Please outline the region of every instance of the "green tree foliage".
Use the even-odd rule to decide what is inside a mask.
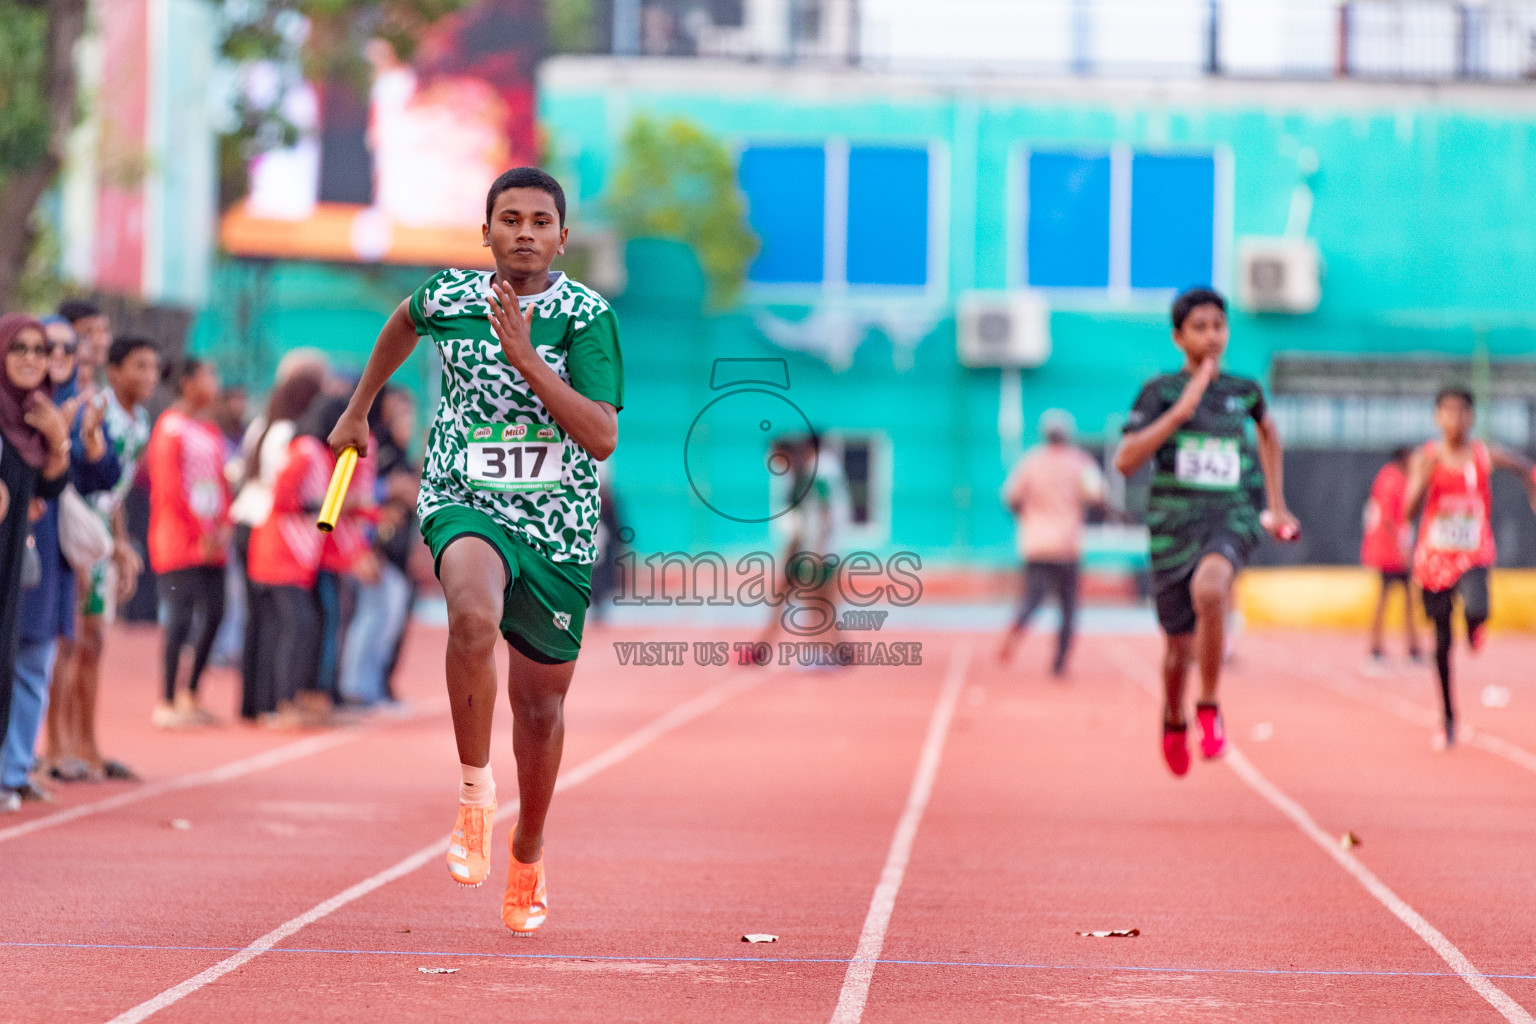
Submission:
[[[597,45],[594,0],[546,0],[549,48],[551,53],[592,53]]]
[[[695,251],[708,281],[711,305],[722,307],[736,298],[760,243],[746,224],[746,204],[737,186],[735,162],[724,144],[684,118],[658,121],[642,115],[633,122],[626,135],[608,203],[615,229],[625,238],[656,237],[683,241]]]
[[[472,5],[477,0],[304,0],[312,10],[311,19],[326,35],[316,37],[324,46],[311,48],[315,55],[329,54],[332,61],[347,60],[355,73],[363,69],[356,59],[361,51],[357,44],[365,36],[382,39],[390,44],[401,59],[408,62],[414,57],[418,43],[434,23]]]
[[[370,39],[382,39],[391,44],[402,60],[410,60],[422,35],[437,20],[470,6],[476,0],[221,0],[227,28],[223,48],[225,58],[238,63],[284,59],[292,55],[297,43],[305,77],[312,80],[332,80],[344,76],[355,76],[360,84],[366,84],[367,66],[362,47]]]
[[[30,169],[40,162],[46,153],[50,130],[44,75],[45,42],[47,34],[47,14],[42,8],[12,0],[0,0],[0,175]]]
[[[376,38],[392,46],[399,58],[409,62],[423,33],[437,20],[470,6],[475,0],[221,0],[224,19],[223,58],[230,66],[247,71],[261,67],[270,86],[252,90],[243,76],[232,96],[219,148],[220,206],[224,209],[246,194],[248,162],[259,153],[296,142],[297,131],[282,114],[282,104],[289,90],[304,81],[349,81],[360,95],[366,95],[370,74],[364,46]]]
[[[36,208],[61,167],[70,132],[79,117],[73,53],[85,26],[86,0],[0,0],[0,309],[10,309],[29,269],[29,259],[40,236]]]
[[[6,192],[9,181],[43,164],[47,157],[51,128],[45,84],[45,56],[47,52],[48,22],[46,10],[38,4],[0,0],[0,193]],[[34,214],[26,225],[34,233],[26,263],[12,274],[14,300],[19,307],[38,309],[53,305],[63,294],[56,268],[59,252],[58,241],[50,227]]]

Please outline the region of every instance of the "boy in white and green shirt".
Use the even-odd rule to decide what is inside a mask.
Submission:
[[[447,270],[433,276],[394,311],[381,333],[346,413],[329,439],[334,451],[368,448],[367,412],[383,384],[425,335],[437,345],[443,368],[442,397],[429,436],[418,510],[448,605],[447,677],[461,768],[460,810],[446,860],[453,879],[464,886],[479,886],[488,874],[496,803],[488,756],[496,685],[494,653],[498,633],[511,645],[510,692],[520,787],[519,821],[510,839],[512,857],[502,919],[516,935],[533,935],[547,913],[542,851],[543,828],[558,771],[563,741],[563,700],[575,667],[589,595],[600,503],[596,464],[614,451],[624,386],[616,318],[602,296],[550,269],[567,238],[564,191],[550,175],[531,167],[504,172],[489,190],[483,240],[495,259],[496,271]]]

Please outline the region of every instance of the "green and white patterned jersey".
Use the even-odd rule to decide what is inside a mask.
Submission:
[[[443,270],[425,282],[411,297],[409,310],[418,335],[432,338],[442,359],[442,396],[429,434],[418,511],[421,521],[453,504],[480,509],[554,562],[595,563],[600,502],[596,460],[562,432],[530,386],[508,362],[490,326],[488,296],[492,271]],[[623,377],[616,316],[601,295],[557,272],[544,292],[519,298],[522,308],[535,307],[530,336],[535,350],[558,375],[586,398],[623,407]]]
[[[147,446],[151,431],[151,426],[147,412],[141,404],[130,413],[119,401],[114,391],[109,387],[104,390],[105,407],[103,425],[107,442],[117,457],[121,470],[118,483],[108,490],[89,495],[86,499],[109,525],[113,514],[121,505],[135,481],[138,463]]]

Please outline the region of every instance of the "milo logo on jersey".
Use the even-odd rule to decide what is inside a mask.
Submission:
[[[502,427],[501,438],[502,441],[521,440],[526,436],[528,428],[526,424],[510,424]]]
[[[541,427],[536,433],[537,440],[552,440],[556,438],[556,430],[552,427]]]
[[[472,439],[476,441],[490,439],[493,433],[493,428],[489,426],[480,426],[474,428],[472,432]]]

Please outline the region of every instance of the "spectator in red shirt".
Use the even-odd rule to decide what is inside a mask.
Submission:
[[[343,512],[332,531],[326,534],[315,588],[322,608],[322,630],[321,653],[316,689],[326,699],[313,705],[314,713],[324,714],[340,701],[339,676],[342,653],[342,621],[343,589],[354,586],[350,578],[371,584],[378,580],[377,561],[371,551],[370,537],[378,512],[375,496],[377,459],[377,441],[370,435],[368,451],[359,458],[343,506]],[[354,593],[349,604],[355,608]]]
[[[1391,589],[1399,586],[1403,589],[1408,653],[1412,661],[1417,662],[1422,658],[1418,641],[1413,594],[1414,588],[1410,578],[1411,530],[1406,508],[1407,470],[1411,448],[1402,447],[1393,452],[1391,460],[1376,475],[1364,513],[1364,533],[1360,555],[1362,564],[1377,569],[1380,574],[1380,588],[1370,631],[1371,658],[1378,664],[1384,661],[1383,632],[1385,612]]]
[[[224,472],[225,452],[222,436],[208,418],[219,389],[218,375],[207,361],[190,358],[183,360],[176,371],[177,402],[159,418],[149,440],[146,458],[150,489],[149,555],[167,608],[163,674],[163,699],[154,714],[154,723],[162,727],[208,724],[213,718],[197,704],[198,685],[223,616],[225,551],[229,536],[228,514],[230,495]],[[179,693],[177,683],[182,651],[190,642],[193,654],[185,690]]]
[[[286,460],[286,453],[295,431],[295,424],[322,391],[324,368],[303,369],[284,379],[281,369],[264,414],[248,427],[241,453],[242,484],[230,509],[234,530],[234,550],[245,585],[245,605],[247,612],[241,658],[242,693],[241,718],[253,722],[276,707],[272,696],[261,691],[258,680],[260,664],[259,649],[260,632],[255,621],[261,586],[249,577],[250,540],[255,528],[271,515],[272,490]]]
[[[271,513],[251,534],[248,567],[250,580],[258,589],[251,628],[259,629],[255,708],[267,723],[285,727],[305,724],[295,702],[300,693],[316,692],[322,645],[322,611],[316,589],[327,538],[314,525],[334,467],[334,458],[325,441],[346,406],[346,400],[320,395],[300,419],[285,454],[285,462],[273,485]]]

